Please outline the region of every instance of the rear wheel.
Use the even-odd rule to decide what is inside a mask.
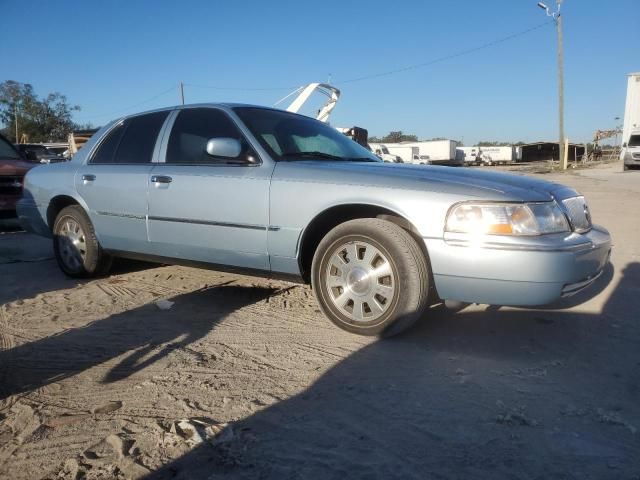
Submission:
[[[359,219],[346,222],[332,229],[320,243],[315,253],[312,266],[312,283],[315,295],[323,312],[334,324],[347,331],[363,335],[395,335],[409,328],[423,313],[427,306],[429,287],[429,275],[427,259],[413,237],[405,230],[391,222],[378,219]]]
[[[84,210],[79,205],[72,205],[61,210],[56,218],[53,229],[53,243],[55,256],[58,264],[64,273],[72,277],[84,278],[106,274],[111,266],[112,258],[103,251],[98,241],[92,224]]]

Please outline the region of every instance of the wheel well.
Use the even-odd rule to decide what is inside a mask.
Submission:
[[[417,240],[421,239],[417,230],[410,221],[394,212],[385,208],[373,205],[361,204],[349,204],[332,207],[324,211],[314,218],[304,231],[300,243],[300,253],[298,259],[302,276],[306,282],[310,282],[311,267],[314,254],[320,242],[328,232],[338,225],[347,221],[360,218],[378,218],[392,222],[410,232]],[[426,256],[427,254],[423,241],[417,241]]]
[[[72,197],[65,195],[60,195],[55,197],[51,200],[47,209],[47,223],[49,228],[53,230],[53,226],[58,215],[61,210],[66,207],[72,205],[78,205],[79,203]]]

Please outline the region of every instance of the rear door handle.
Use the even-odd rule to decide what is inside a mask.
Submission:
[[[151,176],[151,182],[154,183],[162,183],[167,184],[172,182],[172,178],[170,176],[158,175],[155,175]]]
[[[83,174],[82,176],[82,180],[86,182],[93,181],[96,179],[96,176],[92,174]]]

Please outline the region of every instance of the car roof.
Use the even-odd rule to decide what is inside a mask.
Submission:
[[[146,114],[165,111],[204,107],[211,108],[228,108],[228,109],[241,107],[250,108],[256,108],[268,110],[285,111],[281,109],[260,105],[231,102],[208,102],[206,103],[200,103],[169,106],[131,114],[117,117],[119,119],[124,119]],[[288,112],[293,114],[295,112]]]

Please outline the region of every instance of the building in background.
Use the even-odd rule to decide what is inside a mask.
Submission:
[[[516,147],[516,158],[518,162],[545,161],[552,160],[559,161],[558,143],[550,142],[535,142]],[[579,144],[569,143],[568,154],[568,161],[582,160],[585,150],[584,145]]]

